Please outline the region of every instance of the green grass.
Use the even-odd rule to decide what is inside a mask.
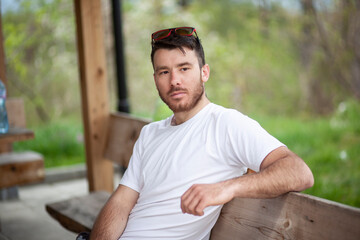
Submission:
[[[33,128],[32,129],[35,133],[35,138],[29,141],[19,142],[14,144],[14,150],[31,150],[39,152],[44,155],[45,163],[46,168],[71,165],[85,162],[85,156],[83,140],[83,131],[81,121],[63,120],[62,121],[54,122],[41,126]]]
[[[274,117],[255,117],[262,125],[266,129],[301,157],[309,165],[313,172],[315,179],[315,183],[313,187],[305,191],[305,193],[354,206],[360,207],[360,189],[359,185],[360,181],[360,111],[359,106],[354,107],[350,104],[346,111],[336,113],[334,116],[323,118],[302,120],[298,118]]]
[[[360,207],[360,156],[360,106],[348,104],[346,109],[339,112],[330,117],[316,118],[285,117],[251,116],[258,121],[267,130],[285,144],[293,151],[299,155],[309,165],[313,172],[315,177],[315,185],[304,192],[308,194],[354,206]],[[82,138],[82,126],[80,122],[65,120],[35,128],[35,134],[36,136],[34,140],[21,142],[15,145],[15,150],[20,150],[29,149],[40,152],[45,156],[45,167],[52,167],[75,164],[84,162],[84,150]],[[166,116],[170,113],[164,108],[155,114],[155,118],[159,118],[159,116]]]

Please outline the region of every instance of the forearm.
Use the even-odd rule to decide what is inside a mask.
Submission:
[[[129,215],[137,200],[139,195],[137,192],[125,186],[120,185],[116,191],[112,195],[103,208],[99,214],[95,222],[92,230],[90,236],[90,240],[100,240],[105,239],[109,240],[116,239],[116,240],[121,236],[125,229],[128,219]]]
[[[280,147],[269,154],[264,160],[261,165],[261,172],[247,175],[213,184],[195,184],[185,192],[181,198],[181,208],[184,213],[188,213],[196,215],[204,215],[203,209],[209,206],[225,204],[230,201],[235,197],[250,198],[268,198],[275,197],[290,191],[301,191],[313,185],[313,176],[311,171],[303,161],[285,147]]]
[[[263,198],[268,198],[275,197],[290,191],[302,191],[312,186],[313,184],[313,177],[311,171],[303,161],[294,154],[292,153],[278,160],[270,165],[260,172],[248,175],[242,176],[236,179],[232,179],[225,183],[224,183],[232,193],[234,197]]]
[[[102,210],[98,216],[94,224],[90,237],[91,240],[102,239],[110,239],[108,240],[114,239],[114,240],[119,238],[125,229],[128,218],[122,209],[117,206],[114,202],[113,204],[107,204]]]

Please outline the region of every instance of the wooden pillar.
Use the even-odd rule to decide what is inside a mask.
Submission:
[[[84,125],[87,170],[87,174],[89,185],[89,192],[103,190],[113,192],[113,167],[111,162],[104,159],[103,152],[105,145],[108,124],[110,116],[109,111],[109,102],[104,39],[104,33],[101,6],[101,0],[74,0],[77,29],[77,41],[81,88],[82,104],[82,109]]]
[[[4,40],[2,28],[2,23],[1,8],[0,11],[0,78],[1,80],[4,84],[7,90],[8,90],[8,87],[6,73],[5,55]],[[10,143],[6,144],[0,144],[0,153],[8,152],[12,151],[12,144]],[[7,91],[7,97],[9,97],[9,91]]]

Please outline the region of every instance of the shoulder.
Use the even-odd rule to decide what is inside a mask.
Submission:
[[[237,122],[237,123],[241,122],[254,121],[254,120],[245,115],[236,109],[226,108],[222,106],[218,105],[212,103],[210,107],[211,107],[210,111],[210,118],[213,118],[224,123],[232,123]]]
[[[167,128],[170,124],[172,116],[171,116],[167,118],[159,121],[152,122],[146,125],[142,128],[140,136],[145,137],[143,136],[147,136],[158,133],[160,131],[162,131]]]
[[[250,133],[254,133],[258,132],[262,128],[259,123],[255,120],[235,109],[226,108],[215,104],[212,104],[210,113],[209,113],[207,121],[209,126],[213,126],[220,131],[220,133],[225,135],[229,134],[231,135],[241,133],[239,134]]]

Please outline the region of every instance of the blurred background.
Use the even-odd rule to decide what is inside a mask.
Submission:
[[[122,12],[126,75],[131,114],[156,121],[172,114],[159,98],[153,80],[153,72],[150,60],[150,34],[158,29],[180,26],[191,26],[195,27],[204,47],[207,62],[211,69],[211,77],[206,86],[207,95],[212,102],[238,110],[258,121],[262,126],[305,160],[314,172],[316,185],[305,193],[350,205],[360,207],[360,4],[358,0],[162,0],[122,0]],[[81,113],[81,103],[77,57],[74,10],[73,1],[65,0],[0,0],[9,95],[25,99],[28,127],[35,131],[36,139],[29,141],[15,143],[14,150],[31,149],[43,154],[47,168],[84,163],[85,159]],[[105,38],[111,106],[113,111],[116,107],[116,82],[113,29],[109,1],[103,0],[103,16],[106,29]]]

